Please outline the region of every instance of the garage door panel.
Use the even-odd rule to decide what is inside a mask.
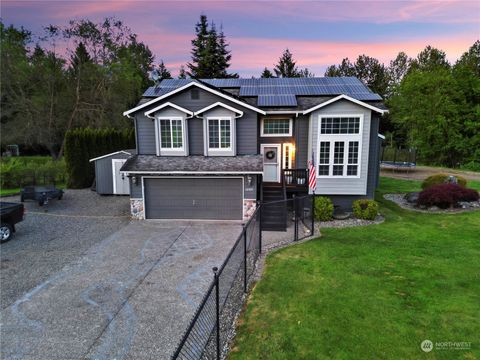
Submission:
[[[238,178],[149,178],[144,180],[145,202],[146,217],[152,219],[156,218],[171,219],[205,219],[238,220],[242,219],[243,213],[243,187],[242,180]]]

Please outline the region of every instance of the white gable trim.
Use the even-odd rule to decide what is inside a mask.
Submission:
[[[170,92],[138,106],[129,110],[124,112],[123,115],[128,117],[131,114],[141,109],[151,105],[170,96],[180,92],[191,87],[191,86],[195,86],[218,96],[233,102],[240,105],[244,107],[265,115],[264,111],[241,101],[215,90],[208,87],[204,85],[194,81],[189,83]]]
[[[388,110],[381,109],[379,108],[359,100],[353,98],[349,96],[342,94],[325,102],[308,109],[303,112],[304,115],[307,114],[324,107],[335,102],[343,99],[352,102],[361,106],[377,112],[381,114],[388,113]]]
[[[239,117],[243,116],[243,112],[235,108],[221,102],[217,102],[215,103],[210,105],[195,112],[195,114],[196,116],[218,106],[222,107],[231,111],[239,115]]]
[[[169,102],[168,102],[146,112],[145,113],[146,116],[149,117],[154,118],[150,116],[150,115],[166,107],[171,107],[180,111],[191,116],[195,115],[194,114],[192,111],[188,110],[177,105],[173,103]]]
[[[127,155],[132,155],[132,154],[126,151],[122,150],[120,151],[119,151],[111,153],[98,157],[94,158],[89,160],[89,162],[91,162],[114,155],[118,154],[123,153]]]

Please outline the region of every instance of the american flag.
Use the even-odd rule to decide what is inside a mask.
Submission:
[[[314,160],[314,155],[312,151],[312,158],[309,162],[309,188],[312,189],[313,192],[315,192],[316,186],[316,174]]]

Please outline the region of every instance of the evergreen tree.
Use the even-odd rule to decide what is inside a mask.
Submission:
[[[205,78],[208,74],[209,63],[207,63],[208,59],[207,48],[209,36],[209,31],[208,26],[209,26],[206,15],[201,15],[200,20],[195,27],[196,38],[191,41],[192,45],[191,58],[192,56],[192,62],[188,63],[187,65],[190,71],[188,73],[189,76],[199,78]]]
[[[315,74],[311,72],[308,68],[305,68],[299,71],[299,77],[310,78],[315,77]]]
[[[278,64],[274,66],[274,71],[277,77],[299,77],[298,69],[291,53],[288,48],[287,48],[279,59]]]
[[[192,61],[187,64],[189,70],[188,75],[195,78],[221,78],[238,77],[237,73],[229,74],[227,71],[230,65],[231,55],[223,30],[218,33],[214,23],[209,24],[206,15],[201,15],[200,20],[195,26],[196,38],[192,40]]]
[[[266,67],[265,67],[260,77],[263,78],[273,78],[274,76],[272,72]]]
[[[178,78],[181,79],[186,79],[186,73],[184,65],[181,65],[179,72],[179,74]]]
[[[219,71],[218,77],[227,78],[237,78],[240,76],[236,73],[227,74],[227,70],[230,66],[231,55],[231,51],[226,48],[230,45],[226,42],[226,38],[222,26],[218,35],[217,52],[218,52],[216,57],[218,62],[217,66]]]
[[[156,70],[158,74],[160,79],[171,79],[172,77],[170,72],[166,67],[163,60],[162,59],[160,63],[158,66],[157,70]]]
[[[344,58],[341,63],[340,65],[336,66],[337,65],[332,65],[328,67],[325,73],[325,76],[329,77],[348,76],[355,76],[355,68],[348,58]]]

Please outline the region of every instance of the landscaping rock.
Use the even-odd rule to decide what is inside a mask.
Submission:
[[[466,202],[459,202],[458,206],[455,208],[441,209],[436,206],[428,207],[420,205],[421,206],[415,206],[415,204],[408,202],[406,198],[408,194],[398,193],[400,194],[385,194],[384,198],[393,202],[405,209],[410,210],[421,212],[432,213],[443,213],[462,212],[469,211],[480,210],[480,201]]]
[[[415,204],[417,203],[419,195],[419,192],[410,192],[405,195],[405,200],[410,203]]]

